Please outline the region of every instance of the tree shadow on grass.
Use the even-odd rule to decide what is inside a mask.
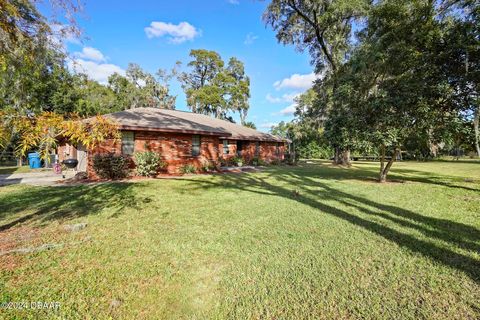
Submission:
[[[338,218],[367,230],[415,253],[420,254],[446,266],[463,272],[476,282],[480,282],[480,261],[470,255],[480,252],[480,231],[472,226],[450,220],[426,216],[412,211],[395,206],[376,202],[357,195],[350,194],[337,189],[319,180],[312,178],[307,174],[300,174],[293,172],[272,171],[265,176],[252,174],[223,175],[217,179],[205,180],[196,180],[192,179],[189,188],[197,188],[201,189],[210,188],[227,188],[261,194],[288,198],[292,200]],[[426,238],[419,238],[414,235],[419,232]],[[458,249],[469,252],[466,254],[458,253]],[[342,206],[327,204],[326,200],[330,203],[335,202]],[[377,222],[381,218],[385,223]]]
[[[129,207],[135,207],[137,203],[132,183],[103,183],[94,185],[66,186],[23,188],[0,195],[0,232],[21,224],[30,224],[41,226],[55,220],[66,220],[99,213],[102,209],[109,208],[113,211],[113,217],[119,214],[125,209]],[[28,214],[16,217],[23,212],[29,212]]]
[[[329,162],[321,162],[313,165],[305,164],[301,164],[297,167],[306,170],[311,170],[319,176],[319,168],[326,169],[321,172],[321,177],[325,179],[346,180],[371,181],[376,181],[378,178],[380,164],[378,162],[378,168],[371,166],[371,163],[354,163],[355,166],[351,168],[337,167],[333,167]],[[475,182],[468,186],[452,183],[452,180],[460,180],[462,177],[450,177],[442,175],[438,175],[428,172],[402,168],[393,167],[391,172],[389,173],[388,178],[391,181],[414,182],[441,186],[469,191],[480,191],[480,183]],[[478,164],[478,168],[480,171],[480,161]],[[471,177],[463,177],[467,179]]]

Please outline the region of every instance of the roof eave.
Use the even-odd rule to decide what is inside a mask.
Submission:
[[[156,132],[176,133],[193,134],[197,134],[215,136],[226,136],[230,137],[232,135],[231,134],[224,132],[215,131],[195,130],[175,129],[157,128],[151,127],[133,126],[123,125],[119,125],[119,130],[143,131]]]
[[[273,138],[264,137],[248,136],[244,136],[233,135],[229,136],[221,136],[218,138],[223,139],[221,138],[236,140],[247,140],[251,141],[270,142],[289,142],[285,139],[272,137]]]

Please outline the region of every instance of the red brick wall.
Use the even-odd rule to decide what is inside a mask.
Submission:
[[[269,162],[276,160],[283,160],[286,149],[286,145],[282,142],[278,143],[279,147],[279,155],[276,151],[277,142],[259,142],[259,158],[264,161]],[[256,141],[243,141],[242,158],[244,158],[247,163],[251,160],[256,157],[255,151],[256,151]],[[237,155],[237,149],[236,140],[229,140],[229,154],[223,154],[223,140],[220,140],[219,149],[220,153],[220,157],[227,159],[231,159]]]
[[[200,156],[191,157],[192,145],[192,134],[151,132],[147,131],[135,131],[135,138],[134,151],[145,151],[149,150],[160,153],[162,159],[167,165],[164,172],[171,173],[180,173],[180,169],[187,164],[192,164],[200,170],[203,164],[208,163],[216,165],[220,161],[219,157],[230,158],[236,156],[236,140],[229,140],[229,155],[223,155],[223,141],[215,136],[201,136]],[[88,151],[87,174],[92,179],[99,179],[93,169],[93,155],[109,153],[121,154],[121,141],[107,140],[97,147]],[[281,153],[277,154],[276,149],[277,143],[273,142],[260,142],[260,159],[269,162],[283,159],[286,147],[284,143],[279,143]],[[244,141],[242,156],[247,162],[255,157],[255,141]],[[70,150],[70,153],[76,152],[76,148],[66,145],[59,145],[58,150],[60,161],[64,160],[64,150]],[[130,168],[134,169],[134,164],[132,160]]]
[[[186,134],[162,133],[150,132],[136,132],[135,137],[135,151],[145,151],[149,150],[160,153],[163,161],[167,163],[167,173],[179,173],[182,166],[190,163],[200,169],[203,163],[212,163],[216,164],[218,160],[218,137],[212,136],[200,136],[200,156],[192,156],[192,134]]]
[[[278,143],[279,147],[278,153],[277,150],[277,143],[273,142],[262,142],[261,145],[261,152],[260,150],[262,160],[269,162],[276,160],[283,160],[286,148],[284,143]]]
[[[165,172],[170,173],[180,173],[181,168],[188,164],[194,165],[199,171],[202,165],[208,163],[216,165],[218,160],[218,137],[212,136],[200,136],[200,156],[191,156],[192,148],[192,134],[182,134],[140,131],[135,131],[135,137],[134,152],[151,151],[160,153],[162,159],[166,164]],[[90,178],[94,179],[98,178],[93,169],[93,155],[112,152],[117,154],[121,154],[121,142],[114,143],[111,139],[103,143],[98,147],[88,152],[88,162],[87,171]],[[132,169],[134,169],[134,165],[132,160]]]

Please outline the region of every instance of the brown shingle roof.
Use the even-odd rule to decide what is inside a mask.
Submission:
[[[279,137],[249,128],[223,120],[213,118],[206,115],[174,110],[154,108],[136,108],[105,115],[107,117],[115,121],[120,125],[120,129],[157,131],[191,133],[195,134],[214,135],[224,138],[242,140],[273,141],[280,142],[285,140]]]

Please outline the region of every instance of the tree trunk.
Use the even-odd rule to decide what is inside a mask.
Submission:
[[[44,168],[48,168],[49,159],[50,149],[47,145],[46,150],[45,152],[46,156],[44,160]]]
[[[350,150],[346,149],[348,150],[343,150],[341,154],[341,165],[347,166],[351,166],[350,157]]]
[[[475,143],[477,154],[480,158],[480,131],[479,127],[480,117],[480,106],[477,106],[474,115],[474,122],[473,120],[475,135]]]
[[[292,140],[291,144],[289,144],[290,152],[292,158],[292,162],[295,164],[297,163],[297,159],[295,146],[295,142]]]
[[[386,182],[386,176],[383,176],[383,174],[385,167],[385,145],[382,145],[380,149],[380,172],[379,181],[382,182],[384,182],[381,180],[385,180]]]
[[[387,180],[387,176],[393,164],[396,160],[400,151],[397,147],[395,150],[391,158],[385,166],[385,148],[386,147],[382,146],[381,165],[380,169],[379,182],[384,184]]]
[[[335,148],[334,164],[338,165],[351,166],[350,157],[350,150],[343,150],[339,148]]]

